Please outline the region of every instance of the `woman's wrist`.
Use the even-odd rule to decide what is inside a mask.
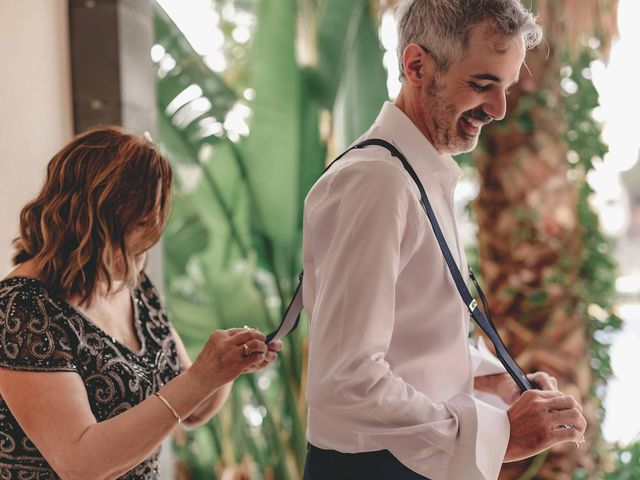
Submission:
[[[223,384],[216,386],[217,382],[213,379],[203,377],[203,375],[192,367],[180,373],[185,377],[185,380],[188,385],[190,390],[202,401],[209,397],[214,392],[220,388]]]

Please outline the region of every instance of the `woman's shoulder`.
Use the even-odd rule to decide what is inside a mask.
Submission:
[[[62,307],[53,297],[44,282],[34,277],[22,276],[11,276],[0,280],[0,305],[4,305],[16,309],[26,309],[39,308],[45,306],[47,311],[61,311]]]
[[[44,283],[35,278],[29,277],[14,276],[0,280],[0,366],[13,369],[42,371],[51,370],[75,371],[75,367],[72,362],[71,338],[63,305],[50,293]]]

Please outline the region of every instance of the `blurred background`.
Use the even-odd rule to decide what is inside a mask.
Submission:
[[[194,358],[211,330],[248,324],[267,331],[275,327],[294,290],[301,265],[301,215],[305,194],[329,161],[368,128],[385,100],[395,98],[399,90],[393,0],[0,0],[0,56],[4,61],[0,83],[0,223],[0,275],[10,271],[11,241],[17,234],[18,211],[40,188],[48,159],[76,133],[100,123],[116,123],[138,133],[148,131],[172,162],[175,174],[172,214],[161,245],[154,250],[148,270],[162,287],[170,316]],[[528,0],[544,25],[546,42],[527,56],[527,67],[508,99],[507,119],[484,130],[478,150],[458,158],[466,173],[455,195],[471,263],[477,270],[502,335],[525,370],[546,370],[559,378],[562,390],[582,400],[590,423],[587,446],[562,447],[504,468],[503,479],[640,479],[640,416],[637,366],[640,360],[640,141],[632,116],[640,107],[637,85],[640,7],[638,0]],[[299,480],[306,448],[304,383],[307,327],[306,322],[288,338],[281,360],[266,372],[238,379],[228,404],[213,422],[196,430],[178,432],[166,448],[163,478]]]

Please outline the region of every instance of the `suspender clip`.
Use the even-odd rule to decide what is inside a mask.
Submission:
[[[469,311],[472,313],[473,313],[475,309],[476,309],[478,304],[477,303],[476,299],[472,299],[471,303],[468,306]]]

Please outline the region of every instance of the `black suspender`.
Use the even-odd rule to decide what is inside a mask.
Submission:
[[[385,148],[395,157],[402,162],[403,166],[418,187],[421,197],[421,204],[429,220],[443,256],[461,298],[474,320],[491,340],[495,348],[498,358],[522,391],[533,389],[532,385],[524,373],[511,356],[499,335],[492,321],[484,295],[471,270],[470,275],[478,290],[489,319],[486,318],[477,306],[477,302],[471,294],[454,260],[443,234],[424,188],[417,175],[403,154],[392,144],[384,140],[375,138],[362,141],[348,149],[324,170],[323,174],[338,160],[351,150],[364,148],[373,145]],[[273,340],[282,338],[296,328],[299,322],[300,313],[303,307],[302,296],[302,272],[299,283],[292,300],[279,327],[266,337],[268,342]]]

